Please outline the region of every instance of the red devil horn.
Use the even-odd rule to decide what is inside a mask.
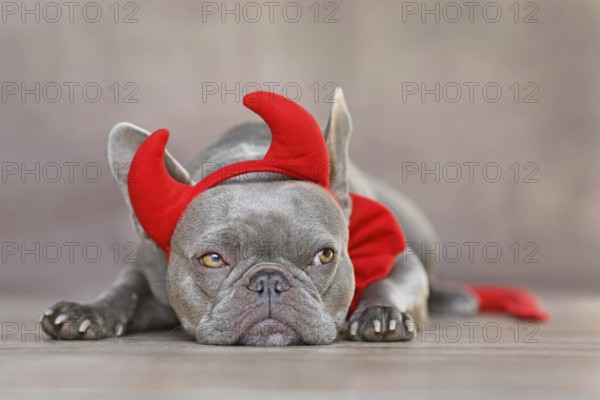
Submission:
[[[193,187],[179,182],[172,178],[167,171],[164,160],[166,146],[170,133],[165,129],[160,129],[146,139],[139,148],[132,161],[128,178],[128,188],[130,200],[136,216],[141,225],[149,236],[168,254],[170,249],[170,240],[178,220],[193,196]]]
[[[279,95],[270,92],[260,91],[244,95],[243,104],[263,118],[271,130],[272,138],[271,145],[263,161],[269,165],[273,165],[288,172],[292,176],[314,182],[326,188],[329,186],[329,160],[327,148],[324,137],[318,124],[311,114],[295,102]]]
[[[269,92],[255,92],[244,96],[244,104],[263,118],[270,128],[272,135],[271,145],[263,160],[247,160],[226,167],[216,171],[204,178],[193,187],[179,182],[170,176],[165,166],[164,155],[169,132],[164,129],[157,131],[144,141],[133,158],[128,178],[128,189],[131,202],[135,215],[147,234],[169,255],[172,235],[179,219],[192,199],[208,189],[229,178],[251,172],[274,172],[288,175],[292,177],[317,183],[325,188],[329,187],[329,160],[325,140],[317,123],[309,113],[293,101]]]

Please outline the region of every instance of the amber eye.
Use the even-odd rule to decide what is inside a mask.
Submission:
[[[217,253],[207,253],[200,258],[200,261],[203,266],[210,268],[219,268],[223,266],[224,265],[224,261],[222,257]]]
[[[330,263],[334,258],[335,254],[333,250],[329,248],[325,248],[321,250],[315,255],[313,262],[316,265],[324,265]]]

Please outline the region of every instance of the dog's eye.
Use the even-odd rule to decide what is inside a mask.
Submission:
[[[203,255],[200,259],[200,263],[204,266],[210,268],[219,268],[223,266],[224,265],[224,261],[222,257],[217,253],[208,253]]]
[[[334,258],[335,254],[334,250],[333,250],[329,248],[325,248],[321,250],[315,255],[313,262],[314,265],[324,265],[330,263]]]

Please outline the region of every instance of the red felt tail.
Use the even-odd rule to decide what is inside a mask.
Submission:
[[[535,294],[525,289],[521,288],[494,286],[480,286],[468,285],[469,288],[479,301],[479,311],[496,311],[505,312],[520,318],[542,321],[546,321],[550,319],[550,314],[542,309],[540,302]]]

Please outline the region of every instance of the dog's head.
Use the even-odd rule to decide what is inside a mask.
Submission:
[[[130,163],[149,133],[130,124],[119,124],[112,130],[109,142],[109,156],[111,164],[121,166],[115,169],[116,178],[134,214],[137,228],[144,239],[155,243],[168,253],[166,288],[169,300],[185,329],[201,343],[212,344],[282,345],[293,344],[328,344],[336,339],[354,293],[354,275],[347,248],[350,205],[347,176],[348,161],[347,153],[351,122],[342,93],[339,89],[324,133],[329,161],[332,166],[325,182],[327,187],[304,180],[291,179],[283,174],[266,172],[252,175],[243,175],[206,187],[199,194],[189,195],[195,184],[187,171],[165,151],[160,152],[161,168],[183,192],[165,195],[171,189],[162,187],[134,193],[127,183],[127,168],[121,168]],[[139,198],[144,196],[172,199],[161,207],[168,210],[183,196],[187,198],[168,235],[152,232],[148,227],[147,216],[140,215]],[[169,217],[150,209],[152,223],[161,226],[162,232]],[[161,175],[158,171],[144,174],[149,177]],[[137,162],[135,168],[153,168]],[[133,207],[130,192],[134,195]]]

